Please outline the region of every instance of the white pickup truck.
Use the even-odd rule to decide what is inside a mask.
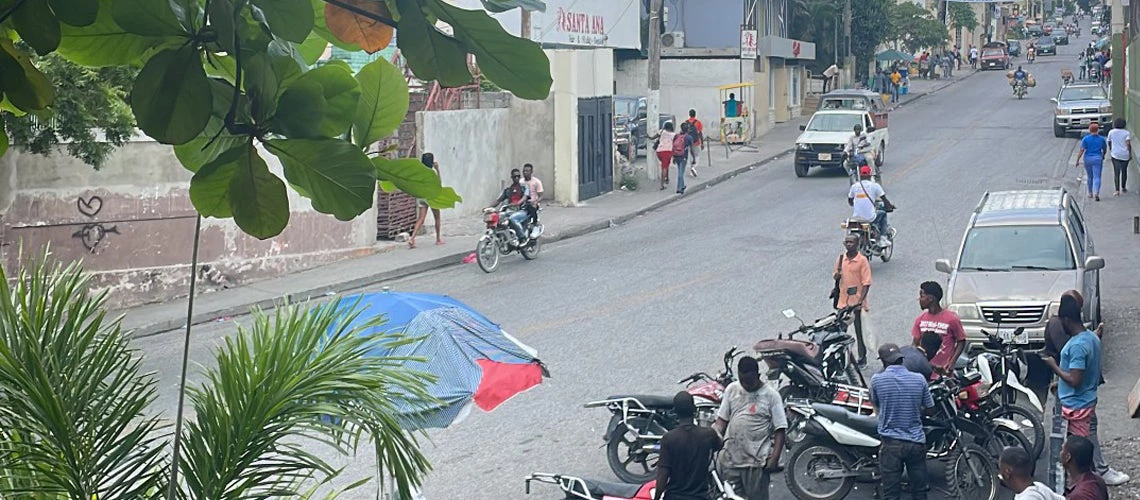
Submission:
[[[806,125],[800,127],[803,132],[796,140],[795,146],[794,169],[797,177],[805,177],[811,167],[842,168],[844,148],[853,134],[853,127],[859,123],[867,131],[872,146],[875,165],[880,166],[885,162],[885,151],[889,144],[889,132],[886,127],[878,128],[874,126],[876,122],[871,112],[866,110],[838,109],[823,109],[815,113]]]

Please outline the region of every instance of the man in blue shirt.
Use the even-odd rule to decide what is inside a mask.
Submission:
[[[934,403],[927,383],[922,375],[907,370],[903,365],[903,356],[896,344],[883,344],[879,349],[879,356],[885,370],[872,376],[870,396],[878,417],[878,431],[882,445],[879,453],[882,495],[882,500],[898,500],[901,496],[901,480],[904,465],[908,474],[912,495],[915,500],[927,500],[926,444],[922,423],[922,411],[933,407]]]
[[[734,93],[730,93],[728,100],[724,101],[724,107],[725,117],[730,118],[734,118],[739,116],[739,101],[736,100]]]

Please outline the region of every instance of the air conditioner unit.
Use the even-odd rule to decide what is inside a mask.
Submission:
[[[684,48],[685,44],[685,36],[684,32],[668,32],[661,35],[661,43],[663,48]]]

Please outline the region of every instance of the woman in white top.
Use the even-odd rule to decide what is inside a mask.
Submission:
[[[1114,196],[1119,196],[1122,192],[1127,193],[1126,183],[1128,165],[1132,155],[1132,151],[1130,139],[1130,133],[1126,128],[1125,119],[1117,117],[1113,123],[1113,129],[1108,134],[1107,140],[1114,169],[1114,183],[1115,189]]]
[[[657,146],[655,150],[660,163],[661,190],[664,190],[669,183],[669,173],[673,158],[673,142],[676,135],[673,122],[669,121],[664,124],[663,128],[658,135],[649,139],[657,139]]]

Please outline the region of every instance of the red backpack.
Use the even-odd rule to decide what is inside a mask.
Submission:
[[[682,133],[677,133],[673,140],[672,150],[673,156],[683,156],[685,153],[685,142],[686,134]]]

